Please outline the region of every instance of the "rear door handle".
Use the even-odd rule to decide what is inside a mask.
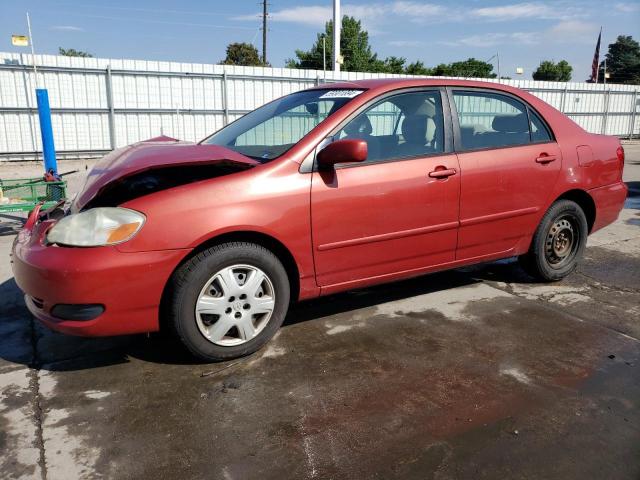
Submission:
[[[429,172],[428,176],[432,178],[442,179],[456,174],[457,173],[456,169],[450,168],[452,169],[441,168],[443,169],[436,169],[430,172]]]
[[[538,163],[543,164],[547,164],[552,162],[556,160],[556,156],[554,155],[542,154],[534,160]]]

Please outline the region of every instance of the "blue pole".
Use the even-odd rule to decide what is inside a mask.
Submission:
[[[36,95],[43,150],[45,172],[49,172],[51,170],[57,174],[57,165],[54,142],[51,119],[51,113],[49,103],[48,91],[45,89],[36,89]]]

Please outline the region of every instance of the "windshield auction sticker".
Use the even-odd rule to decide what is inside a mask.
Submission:
[[[325,93],[318,98],[322,99],[327,98],[353,98],[363,92],[362,90],[330,90]]]

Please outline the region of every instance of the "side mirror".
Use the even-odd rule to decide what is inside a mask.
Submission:
[[[339,163],[364,162],[367,158],[368,149],[366,141],[359,139],[343,139],[332,142],[319,152],[317,156],[317,163],[320,168],[330,168]]]

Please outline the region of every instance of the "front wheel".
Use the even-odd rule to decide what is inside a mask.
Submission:
[[[585,250],[588,231],[587,221],[583,211],[578,204],[569,200],[561,200],[554,203],[544,215],[534,235],[529,252],[519,258],[521,264],[527,273],[536,278],[543,281],[558,281],[570,274],[576,267]]]
[[[196,356],[207,361],[218,361],[231,359],[253,353],[265,344],[276,332],[283,322],[288,309],[290,294],[288,277],[282,264],[272,252],[256,244],[241,242],[232,242],[212,247],[199,253],[180,267],[173,276],[168,299],[169,319],[179,339]]]

